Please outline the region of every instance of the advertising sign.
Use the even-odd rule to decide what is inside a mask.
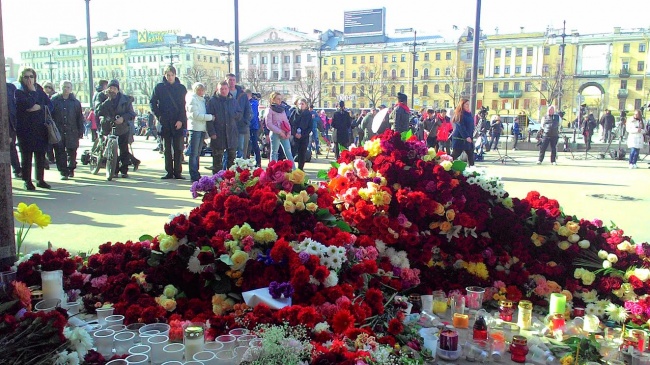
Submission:
[[[360,36],[381,35],[385,35],[385,8],[381,8],[375,9],[349,11],[344,12],[344,33],[348,36]]]

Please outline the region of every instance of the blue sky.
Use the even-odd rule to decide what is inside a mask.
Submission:
[[[271,1],[239,0],[240,26],[240,40],[267,27],[291,26],[310,33],[315,29],[343,29],[343,11],[386,7],[386,29],[391,33],[398,28],[413,27],[420,34],[446,34],[455,25],[460,28],[474,26],[476,5],[476,0],[458,0],[454,1],[424,0],[401,1],[395,0],[353,0],[297,1],[277,0]],[[630,0],[597,3],[591,0],[547,0],[542,2],[527,0],[483,0],[481,29],[492,35],[498,26],[500,34],[520,32],[520,26],[526,31],[544,31],[547,26],[561,27],[563,19],[567,21],[567,32],[576,29],[581,33],[611,32],[614,26],[629,28],[650,28],[650,1]],[[91,32],[137,29],[159,30],[178,29],[184,33],[234,41],[233,0],[187,0],[174,2],[166,0],[91,0]],[[59,33],[70,34],[80,37],[85,35],[85,0],[4,0],[2,5],[4,46],[7,57],[18,57],[20,51],[36,46],[39,36],[56,37]],[[614,15],[616,9],[624,9],[624,15]]]

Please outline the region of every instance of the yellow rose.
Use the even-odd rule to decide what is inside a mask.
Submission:
[[[245,252],[240,250],[236,250],[231,257],[233,264],[231,267],[234,270],[240,270],[244,268],[249,258],[249,254]]]
[[[174,298],[178,293],[178,289],[171,285],[172,284],[165,286],[163,290],[163,295],[167,297],[168,298]]]
[[[570,235],[571,234],[570,230],[566,227],[565,226],[561,226],[558,230],[558,235],[566,237]]]
[[[633,247],[629,241],[624,241],[617,245],[617,249],[621,251],[633,253],[634,252],[634,248]]]
[[[302,200],[303,203],[307,203],[308,202],[310,198],[309,194],[305,190],[301,190],[298,195]]]
[[[140,285],[142,285],[146,284],[146,275],[142,272],[138,273],[140,274],[132,274],[132,278],[135,278],[137,283]]]
[[[444,168],[445,171],[450,171],[453,165],[454,164],[450,161],[445,161],[447,160],[443,161],[439,164]]]
[[[442,222],[440,225],[440,229],[442,232],[446,232],[452,229],[452,224],[448,222]]]
[[[318,205],[316,203],[310,202],[306,204],[306,209],[311,212],[316,212],[318,208]]]
[[[561,226],[561,224],[557,221],[555,221],[553,227],[553,231],[558,232]]]
[[[178,249],[179,245],[178,239],[173,235],[168,235],[163,233],[158,236],[159,243],[160,249],[163,253],[167,253]]]
[[[445,209],[443,205],[437,202],[436,201],[436,205],[437,203],[434,213],[440,216],[444,215],[445,211]]]
[[[297,170],[294,170],[290,173],[288,178],[292,183],[297,184],[303,184],[305,179],[305,172],[299,169],[295,169]]]
[[[453,221],[455,217],[455,211],[451,209],[446,211],[446,217],[449,222]]]
[[[305,204],[301,201],[297,202],[296,201],[295,206],[297,211],[301,211],[305,209]]]
[[[566,223],[566,227],[572,234],[576,234],[579,231],[580,227],[579,223],[573,222],[574,221],[570,221]]]
[[[285,200],[283,206],[284,204],[285,211],[289,212],[290,213],[294,213],[296,209],[296,207],[294,203],[288,200]]]
[[[558,247],[562,250],[566,250],[572,245],[567,241],[562,241],[558,243]]]

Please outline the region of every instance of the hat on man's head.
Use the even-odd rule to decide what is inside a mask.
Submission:
[[[400,93],[397,94],[397,98],[399,102],[406,103],[407,101],[407,95],[404,94],[400,92]]]
[[[114,79],[110,81],[108,85],[109,89],[112,86],[116,87],[119,91],[120,88],[119,81],[115,79]]]
[[[339,101],[339,106],[340,108],[344,108],[345,106],[345,104],[343,100]]]

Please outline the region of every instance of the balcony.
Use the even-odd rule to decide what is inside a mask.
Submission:
[[[500,92],[498,94],[500,98],[518,98],[522,97],[523,93],[523,91],[519,90],[506,90],[502,91],[498,91]]]
[[[630,70],[627,68],[623,68],[620,70],[619,77],[624,78],[630,77]]]
[[[421,76],[421,79],[424,80],[429,80],[429,75],[425,75]]]
[[[628,96],[628,90],[626,89],[619,89],[617,95],[618,98],[621,99],[626,99]]]

